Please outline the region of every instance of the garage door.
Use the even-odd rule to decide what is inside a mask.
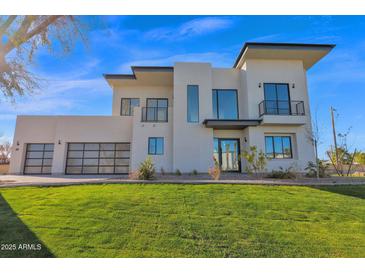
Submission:
[[[27,144],[26,149],[25,161],[24,168],[24,174],[51,174],[52,164],[53,157],[54,145],[50,143],[41,143],[43,144],[36,143],[38,144],[32,143],[34,144]]]
[[[128,174],[129,170],[130,148],[130,143],[68,143],[67,160],[65,173],[68,174]]]

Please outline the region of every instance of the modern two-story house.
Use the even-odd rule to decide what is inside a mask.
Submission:
[[[125,174],[137,169],[139,164],[150,154],[158,171],[162,168],[167,172],[172,172],[178,169],[182,172],[205,172],[214,165],[213,157],[218,161],[223,171],[232,172],[244,172],[245,162],[240,159],[241,152],[251,146],[255,146],[266,154],[269,159],[267,167],[268,171],[281,167],[285,168],[292,166],[302,172],[309,161],[315,161],[314,147],[308,136],[311,131],[311,122],[306,73],[313,65],[330,52],[334,45],[316,44],[256,43],[245,43],[232,68],[214,68],[208,63],[193,63],[177,62],[171,67],[132,67],[133,74],[104,74],[105,78],[113,90],[112,116],[18,116],[16,126],[10,170],[11,174]]]

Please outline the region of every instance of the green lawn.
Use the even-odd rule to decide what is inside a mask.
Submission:
[[[42,243],[42,251],[0,251],[0,257],[38,256],[73,257],[365,257],[365,186],[304,187],[284,186],[204,185],[147,185],[99,185],[56,187],[30,187],[6,189],[0,189],[0,243]]]

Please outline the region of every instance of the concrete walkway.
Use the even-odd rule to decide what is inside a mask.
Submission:
[[[0,175],[0,188],[9,187],[32,186],[64,186],[73,185],[96,184],[171,184],[239,184],[262,185],[282,185],[305,186],[345,185],[365,185],[365,178],[353,178],[355,177],[343,178],[338,177],[324,178],[319,180],[311,178],[302,178],[290,180],[269,179],[267,178],[260,180],[244,174],[238,175],[232,175],[224,174],[221,179],[218,181],[211,180],[208,175],[186,175],[178,176],[170,175],[160,176],[155,180],[151,181],[135,180],[130,180],[127,176],[113,175],[104,176],[100,175],[76,176],[67,175],[59,176],[30,176]]]

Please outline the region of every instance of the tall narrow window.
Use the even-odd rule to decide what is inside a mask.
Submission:
[[[268,158],[285,159],[292,158],[292,152],[291,137],[289,136],[265,136],[265,148],[266,154]]]
[[[235,90],[213,90],[212,96],[213,108],[213,117],[216,119],[238,119],[238,108],[237,91]]]
[[[199,86],[197,85],[188,85],[187,88],[187,121],[190,123],[198,123],[199,121]]]
[[[149,137],[148,142],[148,154],[151,155],[163,155],[164,153],[164,138],[162,137]]]
[[[121,116],[132,116],[133,114],[133,108],[139,106],[139,99],[137,98],[121,98]]]

